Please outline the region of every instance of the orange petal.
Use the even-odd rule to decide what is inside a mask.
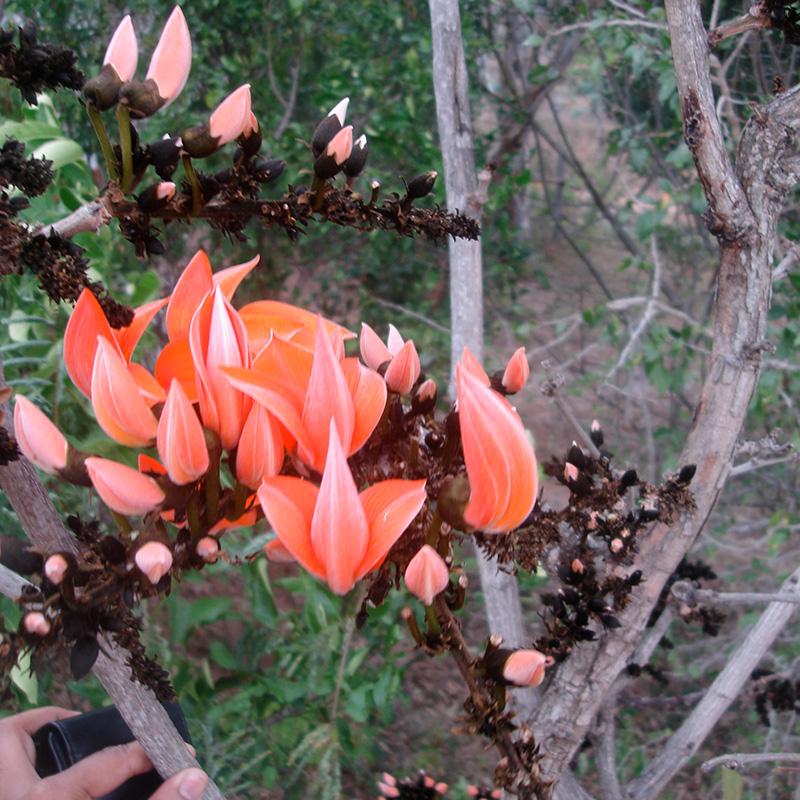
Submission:
[[[209,531],[210,534],[217,534],[225,531],[243,527],[252,527],[256,522],[258,517],[258,513],[256,509],[250,509],[235,520],[231,520],[224,518],[215,523]]]
[[[284,459],[284,445],[280,426],[277,421],[262,405],[254,403],[245,423],[237,446],[236,463],[236,479],[252,489],[258,488],[264,478],[278,475]]]
[[[526,384],[530,375],[530,367],[526,356],[524,347],[519,347],[511,357],[508,362],[502,377],[502,385],[505,390],[511,394],[519,392]]]
[[[402,395],[408,394],[419,377],[421,369],[420,360],[414,344],[412,340],[408,340],[394,356],[384,376],[387,386],[393,391]]]
[[[329,423],[329,446],[318,497],[311,524],[310,538],[314,552],[325,568],[327,583],[336,594],[344,594],[350,590],[359,576],[357,572],[370,544],[370,533],[366,516],[359,500],[358,492],[343,451],[335,420],[331,419]]]
[[[352,440],[355,424],[355,411],[350,391],[339,361],[335,354],[330,338],[322,324],[317,327],[313,363],[303,408],[302,420],[311,448],[300,448],[297,455],[320,472],[325,463],[332,420],[336,423],[335,428],[347,448]]]
[[[302,409],[310,378],[313,361],[312,354],[291,342],[272,336],[253,362],[253,367],[277,389],[293,402],[299,413]]]
[[[380,420],[386,405],[387,395],[386,383],[379,374],[362,366],[356,358],[346,358],[340,363],[348,383],[352,398],[355,411],[355,421],[353,433],[347,455],[351,455],[363,446],[369,438]]]
[[[162,298],[145,304],[136,308],[134,318],[129,326],[113,333],[125,359],[129,361],[141,337],[155,315],[169,302],[169,298]]]
[[[137,463],[139,472],[144,473],[151,473],[159,475],[166,475],[168,470],[158,461],[154,458],[146,454],[140,453],[137,458]]]
[[[185,18],[179,6],[175,6],[165,25],[151,59],[146,78],[151,79],[157,84],[159,94],[166,102],[165,107],[177,97],[185,86],[191,68],[192,52],[191,38]]]
[[[170,386],[174,379],[179,380],[190,401],[194,403],[198,401],[198,397],[194,364],[188,339],[168,343],[161,351],[156,361],[155,368],[155,376],[160,385],[165,389]]]
[[[138,389],[136,382],[129,372],[127,365],[117,349],[106,339],[99,335],[91,385],[91,399],[96,419],[103,430],[113,439],[124,445],[138,447],[148,446],[156,436],[157,421]]]
[[[359,498],[369,525],[370,535],[369,548],[357,572],[357,578],[363,577],[381,564],[391,548],[411,523],[426,501],[425,480],[387,480],[373,485],[361,493]]]
[[[143,398],[149,407],[165,401],[166,397],[166,393],[160,383],[142,365],[135,363],[128,364],[128,370],[135,381]]]
[[[490,379],[482,366],[478,360],[468,347],[465,347],[462,353],[462,357],[460,363],[463,368],[478,378],[486,386],[490,386]]]
[[[239,137],[249,122],[251,111],[251,105],[250,84],[244,84],[226,97],[217,107],[211,115],[209,121],[209,133],[211,137],[217,140],[217,146],[221,147]]]
[[[111,64],[122,82],[130,81],[134,76],[138,60],[138,43],[130,15],[126,15],[116,29],[109,43],[102,64]]]
[[[481,378],[464,368],[462,363],[456,370],[460,430],[465,462],[471,490],[470,499],[463,517],[470,525],[488,532],[508,531],[518,526],[528,515],[533,507],[538,489],[537,465],[533,449],[518,415],[506,400],[483,383]]]
[[[213,282],[214,286],[219,286],[227,299],[231,300],[233,295],[240,284],[255,267],[260,260],[260,256],[256,255],[253,259],[244,263],[227,268],[220,271],[213,275]]]
[[[246,305],[239,311],[248,328],[259,318],[269,319],[278,335],[284,335],[284,331],[295,331],[299,328],[305,328],[315,333],[318,315],[305,309],[290,304],[272,300],[261,300]],[[337,330],[344,340],[355,338],[355,334],[334,322],[323,318],[323,324],[330,335]],[[308,349],[313,349],[313,343]]]
[[[177,485],[193,483],[207,472],[209,465],[209,457],[202,425],[193,407],[182,388],[180,382],[176,380],[171,385],[158,425],[157,448],[162,462],[166,467],[171,481]]]
[[[86,396],[90,397],[93,366],[97,347],[98,335],[109,341],[117,342],[98,300],[89,289],[83,289],[67,324],[64,335],[64,364],[69,375],[76,387]]]
[[[371,369],[376,370],[385,362],[391,361],[392,355],[389,350],[374,330],[367,323],[362,323],[362,327],[359,342],[361,355],[366,365]]]
[[[16,440],[22,453],[33,463],[46,472],[53,474],[65,467],[67,462],[68,444],[64,436],[49,418],[33,403],[23,395],[15,395],[14,424]]]
[[[123,464],[106,459],[92,456],[86,459],[85,463],[91,481],[103,502],[115,512],[125,515],[142,515],[158,507],[165,500],[165,495],[154,480]]]
[[[171,295],[166,314],[166,325],[168,336],[171,342],[176,342],[184,339],[188,339],[190,326],[193,315],[205,297],[213,288],[212,268],[207,255],[203,250],[198,250],[181,274]]]
[[[426,605],[431,605],[435,597],[447,587],[449,580],[449,571],[447,565],[437,551],[429,545],[425,544],[415,555],[408,564],[404,576],[404,581],[408,589]]]
[[[317,487],[307,481],[297,478],[285,476],[276,476],[264,480],[257,494],[266,518],[283,545],[302,566],[316,576],[325,579],[325,569],[311,546],[310,531],[313,514],[319,491]]]

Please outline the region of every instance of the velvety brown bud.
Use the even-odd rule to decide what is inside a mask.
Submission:
[[[347,109],[349,102],[349,98],[345,98],[338,103],[318,125],[314,132],[311,143],[314,156],[317,157],[324,151],[328,144],[341,129],[343,127]]]
[[[209,156],[219,149],[218,139],[211,136],[208,125],[204,124],[186,129],[182,132],[181,137],[183,144],[183,150],[194,158],[204,158]]]
[[[599,421],[595,419],[592,421],[590,433],[590,437],[592,441],[598,448],[602,447],[604,440],[604,434]]]
[[[174,183],[170,182],[162,182],[152,185],[147,188],[138,196],[137,201],[138,206],[144,211],[148,213],[163,209],[175,195],[176,187]]]
[[[256,179],[261,183],[269,183],[275,180],[282,175],[285,169],[286,162],[280,159],[259,159],[254,166],[254,171]]]
[[[147,148],[148,157],[156,172],[162,179],[167,180],[171,178],[175,171],[180,158],[180,150],[177,139],[173,137],[167,137],[151,144]]]
[[[82,91],[87,100],[99,110],[104,111],[116,105],[123,82],[112,64],[105,64],[98,75],[86,82]]]
[[[432,191],[438,175],[437,171],[430,171],[416,176],[407,184],[407,197],[412,200],[424,197]]]
[[[122,85],[119,91],[118,101],[127,106],[131,117],[135,119],[142,119],[153,115],[166,103],[165,99],[160,96],[156,82],[150,78],[144,81],[130,81]]]
[[[442,519],[449,524],[461,530],[468,527],[464,520],[463,515],[470,497],[470,483],[464,475],[447,477],[443,482],[437,501],[437,509]]]
[[[362,134],[353,144],[351,154],[345,162],[343,167],[343,171],[346,176],[352,178],[357,177],[363,170],[366,164],[368,156],[367,136]]]

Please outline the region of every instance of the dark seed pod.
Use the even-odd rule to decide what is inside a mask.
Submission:
[[[158,256],[162,255],[167,251],[165,246],[156,236],[152,236],[145,239],[145,248],[148,256]]]
[[[436,171],[431,171],[415,176],[407,185],[407,193],[406,195],[409,200],[415,200],[426,196],[432,191],[438,174]]]
[[[285,170],[286,162],[280,159],[260,159],[254,166],[253,176],[261,183],[267,184],[275,180],[281,176]]]
[[[122,85],[119,90],[118,102],[127,106],[131,117],[135,119],[141,119],[151,116],[159,110],[166,101],[159,95],[157,84],[151,79],[143,81],[130,81]]]
[[[91,670],[99,654],[99,646],[95,637],[86,636],[79,639],[73,647],[70,656],[70,664],[72,675],[75,680],[79,680],[86,676]]]
[[[577,626],[584,627],[588,624],[589,620],[589,613],[585,610],[580,610],[576,612],[574,622]]]
[[[579,641],[594,641],[597,635],[591,629],[587,628],[578,628],[574,633],[575,639]]]
[[[608,611],[608,606],[605,600],[601,597],[594,597],[589,600],[589,606],[592,611],[599,613],[604,613]]]
[[[697,467],[693,464],[683,466],[680,470],[677,480],[678,483],[689,484],[694,477]]]
[[[176,170],[180,157],[180,150],[177,144],[177,138],[169,137],[153,143],[147,146],[147,155],[148,159],[153,166],[157,174],[164,180],[169,180]]]
[[[628,576],[626,580],[630,586],[636,586],[640,584],[642,580],[642,574],[641,570],[636,570]]]
[[[620,487],[623,491],[636,485],[639,483],[638,475],[635,469],[631,469],[626,471],[620,478]]]

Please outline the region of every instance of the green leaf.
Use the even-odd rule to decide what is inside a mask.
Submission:
[[[228,616],[231,610],[232,600],[228,597],[216,597],[210,596],[199,598],[191,602],[176,602],[172,607],[172,636],[174,641],[184,644],[191,629],[199,625],[212,623]]]
[[[83,151],[79,144],[73,140],[64,138],[58,138],[49,141],[41,145],[34,150],[33,156],[38,158],[45,157],[53,162],[53,169],[56,170],[67,164],[83,161],[84,157]]]
[[[722,788],[723,800],[742,800],[744,783],[741,775],[736,771],[724,768],[722,770]]]
[[[12,681],[25,695],[28,701],[32,704],[36,704],[38,699],[38,680],[36,674],[31,671],[30,654],[29,650],[21,654],[17,663],[12,669],[10,677]]]

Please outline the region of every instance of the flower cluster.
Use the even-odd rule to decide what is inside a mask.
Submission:
[[[448,554],[451,529],[503,532],[518,527],[531,512],[538,492],[535,454],[519,417],[504,395],[504,382],[520,389],[527,375],[523,352],[515,354],[504,374],[491,379],[467,350],[457,371],[458,401],[445,423],[435,421],[436,383],[423,374],[415,345],[392,326],[386,346],[369,326],[363,325],[359,343],[362,360],[346,351],[355,334],[334,322],[297,307],[273,300],[252,301],[238,310],[230,302],[239,285],[259,259],[213,273],[207,254],[201,251],[190,260],[170,296],[139,307],[129,327],[112,330],[92,292],[83,292],[67,325],[64,342],[64,365],[75,386],[89,399],[99,427],[118,444],[138,449],[138,467],[80,452],[29,399],[17,396],[14,414],[16,435],[21,451],[40,468],[76,485],[91,486],[117,518],[130,546],[130,561],[153,586],[179,566],[201,565],[219,558],[224,530],[254,524],[263,514],[276,534],[265,550],[273,560],[295,560],[341,595],[379,567],[407,529],[407,556],[396,561],[411,591],[429,605],[449,586],[452,556]],[[163,312],[167,339],[150,370],[134,359],[137,344],[157,314]],[[55,554],[45,567],[49,581],[57,585],[67,566]],[[466,483],[467,493],[453,503],[453,481]],[[418,464],[409,464],[405,449],[414,445]],[[144,517],[133,527],[127,517]],[[188,548],[191,565],[180,551]]]

